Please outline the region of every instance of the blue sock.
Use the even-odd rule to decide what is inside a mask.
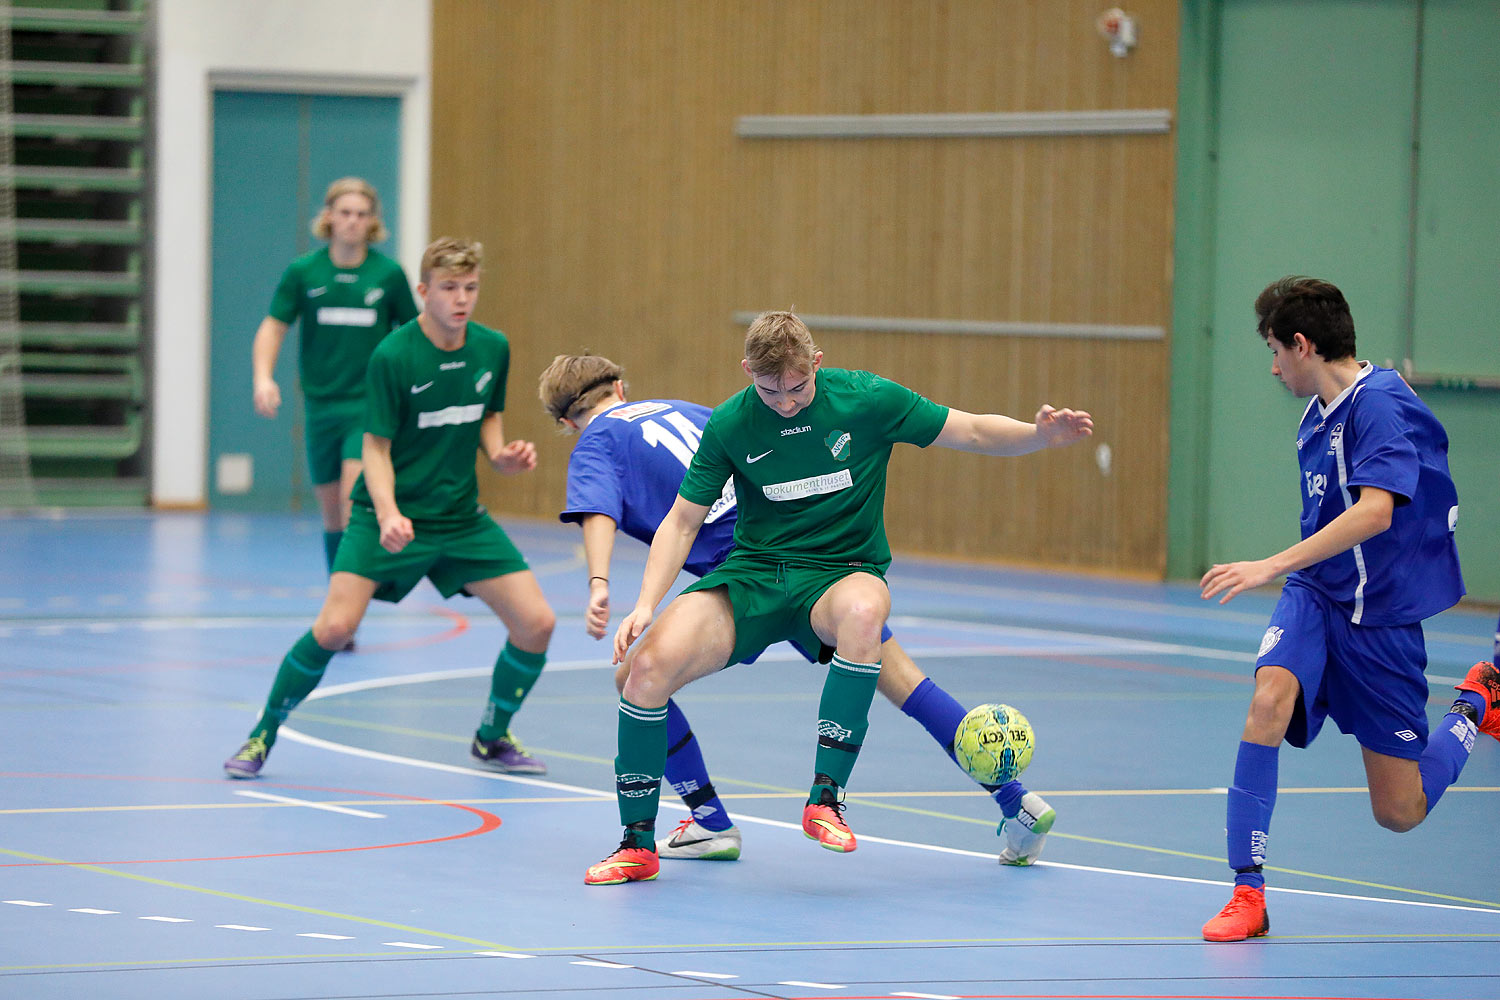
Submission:
[[[1233,785],[1229,790],[1226,814],[1227,854],[1230,867],[1236,870],[1235,884],[1262,888],[1265,880],[1259,868],[1265,861],[1269,826],[1277,792],[1279,747],[1272,747],[1241,741],[1238,748]]]
[[[722,831],[733,825],[711,782],[699,745],[685,716],[672,699],[667,702],[667,740],[668,748],[664,775],[667,782],[689,807],[696,822],[710,831]]]
[[[967,713],[965,708],[929,677],[924,679],[911,693],[901,707],[903,712],[923,726],[952,760],[954,740],[959,724]],[[999,786],[983,785],[1000,807],[1004,817],[1011,818],[1018,814],[1021,800],[1026,791],[1019,781],[1012,781]]]
[[[901,710],[920,724],[945,751],[951,755],[956,731],[968,711],[930,678],[924,678],[902,704]]]
[[[1429,815],[1445,791],[1457,780],[1473,749],[1476,733],[1476,724],[1462,713],[1450,711],[1432,733],[1419,763],[1421,782],[1426,798],[1426,810]],[[1486,707],[1484,697],[1474,692],[1462,691],[1457,698],[1475,709],[1477,720],[1482,721]]]

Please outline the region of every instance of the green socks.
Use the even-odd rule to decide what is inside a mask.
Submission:
[[[330,575],[333,569],[336,554],[343,535],[343,531],[332,532],[323,531],[323,542],[326,562]]]
[[[507,642],[497,659],[492,675],[491,691],[477,736],[482,741],[489,742],[506,735],[511,719],[538,678],[545,664],[546,652],[536,653],[524,651]]]
[[[868,726],[868,711],[873,698],[880,669],[880,662],[862,663],[850,661],[835,653],[825,682],[819,707],[818,740],[814,770],[833,779],[839,787],[846,787]],[[809,797],[809,802],[816,802],[821,792],[821,787],[815,787]]]
[[[615,761],[617,797],[622,825],[635,831],[635,824],[649,822],[653,824],[657,813],[661,782],[667,755],[667,707],[649,709],[634,705],[622,697],[619,704],[618,731],[618,755]],[[648,828],[643,830],[645,841],[636,846],[650,846],[650,832]]]
[[[274,680],[260,719],[250,735],[265,740],[268,747],[274,744],[277,730],[291,712],[317,687],[335,651],[323,649],[316,641],[310,629],[296,642],[283,659]]]

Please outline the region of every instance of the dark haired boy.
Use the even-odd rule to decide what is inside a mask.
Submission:
[[[1301,542],[1262,560],[1213,565],[1201,580],[1202,597],[1226,600],[1288,574],[1256,660],[1255,684],[1227,802],[1228,861],[1236,874],[1233,898],[1202,930],[1206,941],[1237,941],[1269,932],[1262,869],[1277,786],[1277,753],[1282,740],[1305,749],[1328,717],[1360,742],[1375,821],[1401,833],[1421,823],[1466,764],[1478,731],[1500,738],[1500,676],[1489,662],[1476,663],[1458,688],[1461,694],[1430,738],[1426,716],[1426,653],[1420,621],[1454,605],[1465,594],[1453,534],[1457,520],[1457,495],[1447,464],[1448,436],[1434,415],[1395,371],[1356,360],[1353,318],[1340,289],[1321,279],[1288,276],[1270,284],[1256,299],[1258,331],[1273,353],[1271,371],[1297,397],[1310,397],[1296,439],[1302,483]]]

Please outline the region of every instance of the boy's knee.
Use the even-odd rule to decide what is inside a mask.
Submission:
[[[342,650],[354,636],[358,625],[358,618],[342,614],[325,613],[319,616],[312,628],[313,639],[325,650]]]
[[[556,616],[548,604],[543,603],[525,614],[512,633],[512,640],[523,648],[534,651],[544,651],[549,644],[556,624]]]
[[[1408,832],[1420,824],[1425,817],[1425,810],[1408,804],[1402,805],[1372,801],[1372,810],[1375,821],[1383,828],[1398,833]]]
[[[662,655],[649,643],[637,648],[632,656],[617,674],[617,681],[623,696],[633,703],[642,707],[654,707],[664,705],[673,692],[668,681],[671,665],[668,658]]]
[[[846,637],[859,640],[863,643],[879,646],[879,639],[888,614],[888,605],[881,601],[871,600],[857,600],[848,606],[837,631],[841,639]]]
[[[1283,736],[1292,718],[1300,692],[1300,686],[1293,674],[1283,668],[1265,667],[1258,674],[1247,717],[1247,728],[1265,736]]]

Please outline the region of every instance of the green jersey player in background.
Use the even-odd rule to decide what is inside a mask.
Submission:
[[[331,571],[339,540],[349,518],[350,491],[361,469],[365,368],[376,345],[393,329],[414,319],[418,311],[401,265],[370,246],[387,238],[375,189],[360,177],[345,177],[331,183],[311,231],[329,244],[294,260],[284,273],[255,336],[252,351],[254,408],[262,417],[275,418],[282,399],[273,371],[290,324],[299,319],[299,377],[305,400],[305,439],[310,475],[322,518],[325,558]]]
[[[318,685],[333,654],[349,642],[373,598],[397,602],[426,576],[446,598],[460,592],[480,599],[496,613],[508,630],[508,639],[494,666],[489,699],[470,754],[484,765],[506,772],[538,774],[547,770],[509,735],[509,722],[542,670],[556,618],[524,558],[478,500],[475,449],[502,475],[531,471],[537,462],[533,443],[505,440],[502,423],[510,349],[505,335],[471,321],[479,290],[480,245],[443,237],[426,248],[420,271],[424,311],[381,342],[371,355],[366,380],[367,406],[363,437],[363,473],[354,485],[350,522],[335,557],[326,600],[311,629],[296,642],[283,659],[262,712],[245,743],[223,766],[229,778],[257,778],[285,718]]]
[[[826,369],[805,323],[787,311],[759,315],[747,332],[742,368],[752,385],[714,409],[671,510],[660,525],[650,548],[638,602],[615,633],[615,663],[622,662],[636,639],[619,707],[616,782],[624,837],[614,853],[585,872],[586,884],[611,885],[656,878],[659,868],[653,831],[667,748],[667,701],[683,684],[745,660],[776,642],[792,638],[831,664],[820,700],[814,778],[801,821],[805,835],[834,852],[854,851],[856,840],[843,818],[839,790],[846,787],[863,739],[880,669],[881,633],[891,605],[884,573],[891,559],[882,520],[887,466],[894,443],[931,444],[989,455],[1019,455],[1080,440],[1093,432],[1089,413],[1042,406],[1034,423],[949,409],[869,372]],[[732,477],[738,510],[733,549],[721,565],[687,587],[649,631],[657,605],[668,592],[715,500]]]

